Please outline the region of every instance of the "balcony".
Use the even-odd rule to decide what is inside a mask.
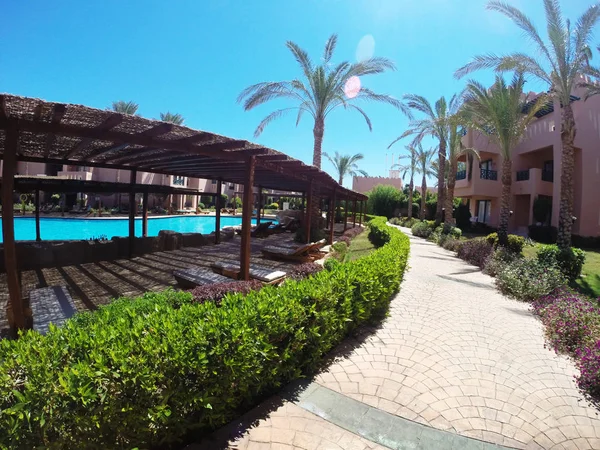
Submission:
[[[58,171],[57,174],[58,177],[67,179],[76,180],[81,180],[88,181],[92,180],[92,175],[93,175],[91,171],[86,171],[76,170],[74,171]]]
[[[456,179],[457,181],[466,179],[467,172],[465,171],[467,170],[461,170],[463,171],[458,171],[456,174]]]
[[[539,168],[530,168],[532,169],[521,170],[516,172],[516,181],[513,190],[513,194],[518,195],[539,195],[552,196],[553,194],[552,174]]]
[[[549,170],[542,170],[541,175],[541,177],[542,181],[551,182],[553,182],[553,171]]]
[[[516,182],[529,180],[530,176],[530,172],[529,169],[527,169],[525,170],[517,171],[516,176]]]
[[[493,170],[485,169],[480,169],[480,179],[488,180],[497,181],[497,171]]]
[[[186,185],[186,181],[185,177],[181,176],[174,176],[173,175],[171,184],[174,186],[184,186]]]

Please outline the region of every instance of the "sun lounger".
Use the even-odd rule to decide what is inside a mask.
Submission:
[[[298,262],[309,262],[318,259],[322,256],[319,250],[324,244],[320,241],[316,243],[312,243],[296,247],[278,246],[266,246],[261,250],[264,256],[268,258],[293,261]]]
[[[75,314],[76,310],[74,302],[65,286],[53,286],[49,287],[41,288],[31,290],[29,294],[30,307],[32,312],[33,322],[33,329],[45,335],[49,329],[49,324],[52,323],[57,326],[61,326],[66,320]]]
[[[267,237],[269,234],[269,227],[273,224],[271,223],[273,222],[270,221],[266,222],[262,222],[258,225],[256,226],[251,229],[251,237]],[[237,226],[236,231],[237,234],[241,234],[242,230],[242,228]]]
[[[249,274],[251,278],[256,279],[267,284],[277,284],[285,279],[286,275],[286,272],[271,269],[271,268],[251,264],[250,267]],[[219,261],[212,264],[213,269],[222,274],[231,278],[239,279],[240,270],[240,264],[236,262]]]
[[[230,282],[231,279],[204,268],[190,268],[188,269],[179,269],[173,271],[173,275],[180,287],[186,289],[192,289],[197,286],[217,283]]]
[[[286,231],[295,232],[299,228],[300,224],[298,219],[293,218],[285,223],[280,223],[273,227],[268,230],[269,234],[274,234],[288,232]]]

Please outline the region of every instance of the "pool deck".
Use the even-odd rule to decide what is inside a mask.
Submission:
[[[123,259],[76,265],[54,267],[21,272],[21,285],[24,298],[28,300],[29,292],[33,289],[51,286],[67,286],[78,311],[92,310],[119,297],[134,297],[148,291],[160,291],[177,285],[172,274],[173,270],[202,266],[210,268],[211,263],[221,260],[239,261],[241,239],[237,236],[220,244],[200,247],[185,247],[178,250],[152,253],[130,259]],[[263,258],[260,250],[265,246],[293,242],[294,233],[282,233],[262,239],[255,238],[251,239],[251,263],[287,272],[293,268],[295,264]],[[0,278],[0,335],[6,335],[9,327],[6,315],[6,306],[8,298],[8,290],[6,282],[6,273],[1,273]]]

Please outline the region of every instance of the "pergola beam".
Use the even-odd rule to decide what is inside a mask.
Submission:
[[[100,131],[104,131],[109,130],[117,126],[122,122],[123,118],[122,114],[114,114],[110,116],[102,123],[96,128]],[[85,138],[80,140],[80,142],[73,147],[69,152],[65,154],[64,158],[68,159],[72,158],[77,155],[88,146],[93,142],[93,139]]]

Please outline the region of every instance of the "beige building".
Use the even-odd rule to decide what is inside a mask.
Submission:
[[[537,116],[537,120],[528,127],[526,135],[513,154],[512,163],[512,186],[510,231],[525,234],[529,225],[535,224],[533,206],[536,199],[542,197],[553,206],[544,223],[558,226],[562,148],[561,137],[561,113],[559,104],[550,102]],[[572,106],[577,127],[575,142],[574,209],[575,220],[572,233],[583,236],[600,236],[600,95],[584,101],[585,92],[580,89],[573,91]],[[472,216],[478,221],[497,228],[499,220],[502,168],[502,157],[499,150],[485,135],[470,130],[463,139],[464,145],[477,149],[481,156],[480,161],[475,160],[471,163],[463,159],[461,167],[457,173],[455,196],[463,198],[469,203]]]
[[[398,176],[398,171],[394,171],[390,171],[391,176],[387,177],[373,177],[355,176],[353,177],[352,190],[360,193],[364,194],[372,190],[375,186],[382,185],[389,185],[395,187],[401,191],[403,187],[402,179]]]

